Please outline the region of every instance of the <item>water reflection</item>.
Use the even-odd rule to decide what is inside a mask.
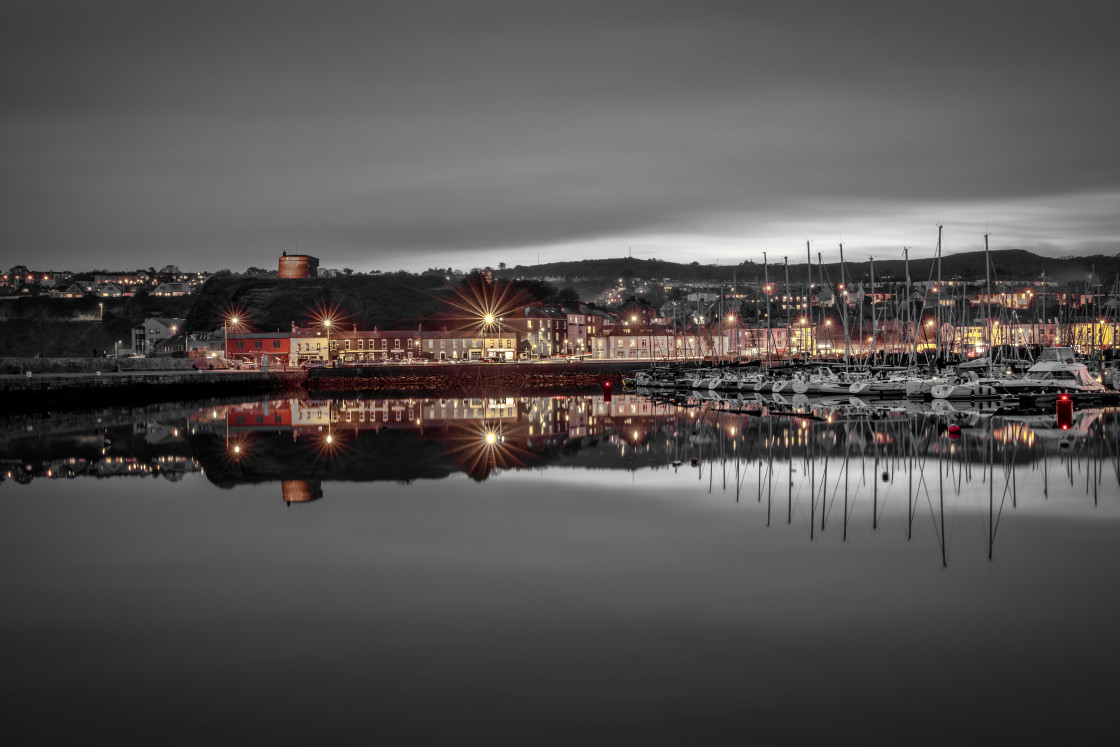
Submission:
[[[989,404],[981,406],[793,398],[713,400],[622,394],[537,397],[417,398],[318,400],[291,398],[198,407],[186,405],[135,420],[128,412],[33,425],[9,424],[3,437],[0,479],[24,483],[37,479],[151,477],[177,481],[195,471],[220,488],[275,482],[284,505],[307,504],[330,496],[329,483],[341,481],[407,483],[464,474],[481,483],[505,472],[551,467],[593,471],[606,486],[606,471],[666,470],[676,479],[691,472],[699,484],[678,483],[681,498],[694,491],[723,492],[739,503],[750,499],[764,507],[764,522],[802,525],[811,541],[824,532],[838,531],[845,542],[856,520],[878,530],[887,505],[904,506],[907,539],[920,527],[935,532],[942,564],[949,563],[947,515],[969,510],[984,522],[988,556],[993,557],[1002,514],[1026,501],[1047,502],[1053,490],[1087,496],[1094,506],[1114,492],[1120,473],[1116,411],[1109,409],[1080,410],[1069,429],[1057,429],[1053,413],[1012,411]]]

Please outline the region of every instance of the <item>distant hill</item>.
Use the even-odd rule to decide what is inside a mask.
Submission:
[[[761,262],[745,261],[737,265],[705,265],[623,257],[521,266],[494,272],[496,277],[556,277],[570,283],[582,278],[608,285],[616,283],[619,278],[668,278],[675,281],[761,281],[765,272]],[[999,279],[1038,279],[1045,270],[1047,279],[1059,282],[1084,281],[1093,270],[1104,284],[1110,285],[1120,271],[1120,255],[1058,258],[1041,256],[1025,250],[1008,249],[991,251],[994,269]],[[942,259],[942,278],[984,278],[984,252],[978,251],[945,255]],[[878,258],[874,261],[876,278],[902,280],[905,275],[905,265],[900,250],[889,258]],[[910,272],[913,281],[928,279],[935,263],[934,258],[911,258]],[[846,261],[845,273],[849,280],[859,281],[870,276],[869,262],[864,256],[858,261]],[[805,282],[806,262],[791,262],[788,269],[792,283]],[[785,278],[781,258],[770,257],[770,279],[777,282]],[[825,262],[824,269],[827,277],[834,282],[840,282],[840,262]],[[819,277],[819,267],[813,263],[814,281]]]

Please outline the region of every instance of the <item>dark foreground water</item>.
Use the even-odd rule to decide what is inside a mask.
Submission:
[[[1081,412],[1070,431],[1056,431],[1051,418],[883,405],[659,404],[632,396],[263,402],[9,421],[0,441],[0,644],[5,727],[22,744],[365,744],[702,744],[760,742],[922,743],[1103,738],[1115,733],[1120,613],[1115,576],[1120,565],[1119,420],[1113,411]]]

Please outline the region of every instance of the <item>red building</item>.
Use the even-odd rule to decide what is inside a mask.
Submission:
[[[250,362],[258,365],[288,365],[291,353],[291,332],[261,332],[259,333],[229,333],[227,357],[232,361]]]

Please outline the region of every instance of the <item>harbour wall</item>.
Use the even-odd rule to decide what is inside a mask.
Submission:
[[[29,371],[33,373],[86,373],[128,371],[183,370],[193,369],[194,360],[185,358],[116,358],[82,357],[2,357],[0,361],[0,374],[23,374]]]
[[[550,361],[538,363],[484,363],[363,366],[311,369],[305,386],[313,395],[360,392],[405,393],[436,392],[474,392],[485,394],[491,390],[525,394],[560,390],[569,391],[600,389],[607,383],[618,386],[625,375],[650,366],[649,361],[586,361],[580,362]]]
[[[0,377],[0,386],[7,413],[34,412],[120,405],[131,406],[164,401],[244,395],[256,395],[300,390],[307,372],[300,370],[262,371],[192,371],[148,371],[98,372],[79,374],[50,374],[12,375]]]

